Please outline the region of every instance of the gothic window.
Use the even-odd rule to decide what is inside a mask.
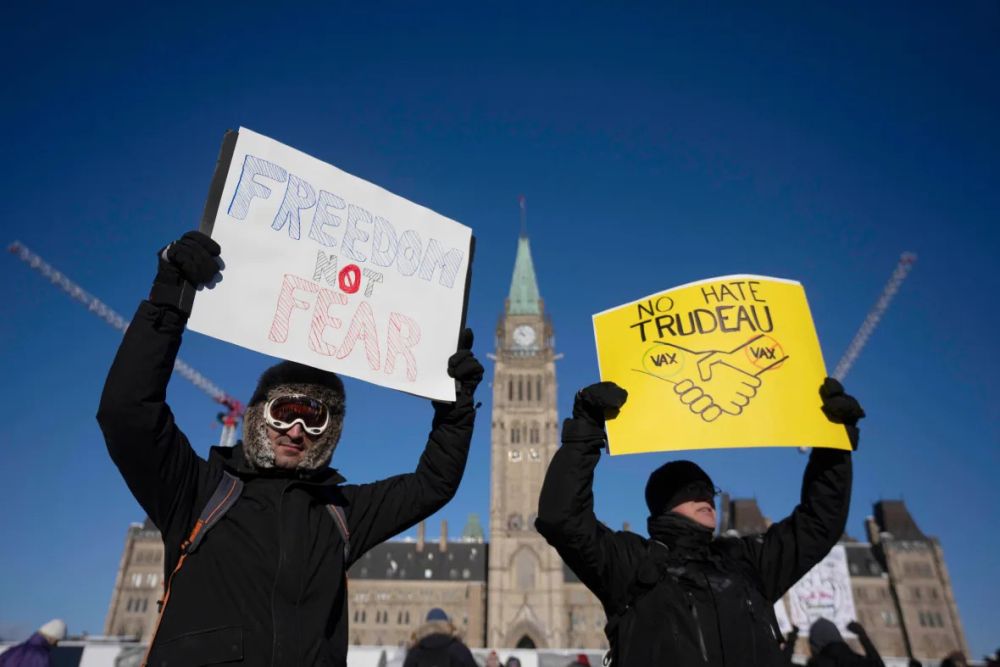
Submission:
[[[518,396],[517,401],[524,401],[524,384],[522,376],[518,376]]]
[[[513,402],[514,394],[514,385],[513,378],[508,378],[508,400]]]
[[[542,391],[541,376],[536,376],[536,387],[537,391],[536,392],[538,400],[541,401],[542,397]]]
[[[514,571],[516,580],[516,584],[519,590],[527,591],[534,590],[536,583],[537,559],[529,549],[523,549],[517,553],[514,559]]]
[[[529,438],[529,442],[532,444],[538,444],[540,440],[539,427],[537,422],[533,422],[530,429]]]
[[[526,383],[526,398],[528,401],[532,401],[532,384],[529,377]]]

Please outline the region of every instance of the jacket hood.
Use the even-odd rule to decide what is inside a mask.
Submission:
[[[425,622],[415,631],[416,643],[421,646],[427,648],[437,648],[449,644],[455,638],[455,628],[450,621],[438,620]]]

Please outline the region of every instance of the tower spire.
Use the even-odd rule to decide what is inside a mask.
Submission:
[[[519,195],[521,227],[511,285],[508,300],[508,314],[541,314],[540,297],[526,229],[526,203],[524,195]]]
[[[520,231],[519,238],[525,239],[527,238],[526,207],[526,196],[520,193],[518,200],[519,200],[520,216]]]

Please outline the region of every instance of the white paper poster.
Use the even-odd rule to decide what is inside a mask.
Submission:
[[[801,635],[806,636],[812,623],[820,617],[826,618],[835,624],[844,636],[854,636],[846,630],[847,624],[857,618],[850,581],[845,547],[837,544],[822,561],[815,566],[792,587],[788,594],[791,622],[799,627]]]
[[[220,283],[198,291],[188,326],[195,331],[263,353],[336,372],[395,389],[440,400],[455,400],[454,381],[446,374],[447,360],[456,350],[470,259],[471,229],[272,139],[240,128],[211,235],[221,246],[225,266]]]

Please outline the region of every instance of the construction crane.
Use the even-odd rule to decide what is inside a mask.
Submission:
[[[122,333],[126,331],[128,323],[124,318],[97,298],[75,283],[21,243],[15,241],[8,247],[9,251],[45,277],[54,285],[71,297],[85,306],[93,313]],[[225,392],[206,377],[177,357],[174,367],[179,374],[226,408],[226,412],[219,413],[218,417],[223,426],[219,446],[232,447],[236,444],[237,426],[245,410],[242,403]]]
[[[847,349],[835,368],[832,377],[841,381],[845,378],[887,309],[898,290],[917,260],[917,254],[904,251],[901,255],[894,271],[875,304],[869,312]],[[808,447],[799,447],[799,452],[804,453],[808,451]]]
[[[842,381],[848,373],[902,284],[917,260],[917,254],[905,252],[901,255],[894,271],[875,304],[870,311],[834,370],[833,377]]]

